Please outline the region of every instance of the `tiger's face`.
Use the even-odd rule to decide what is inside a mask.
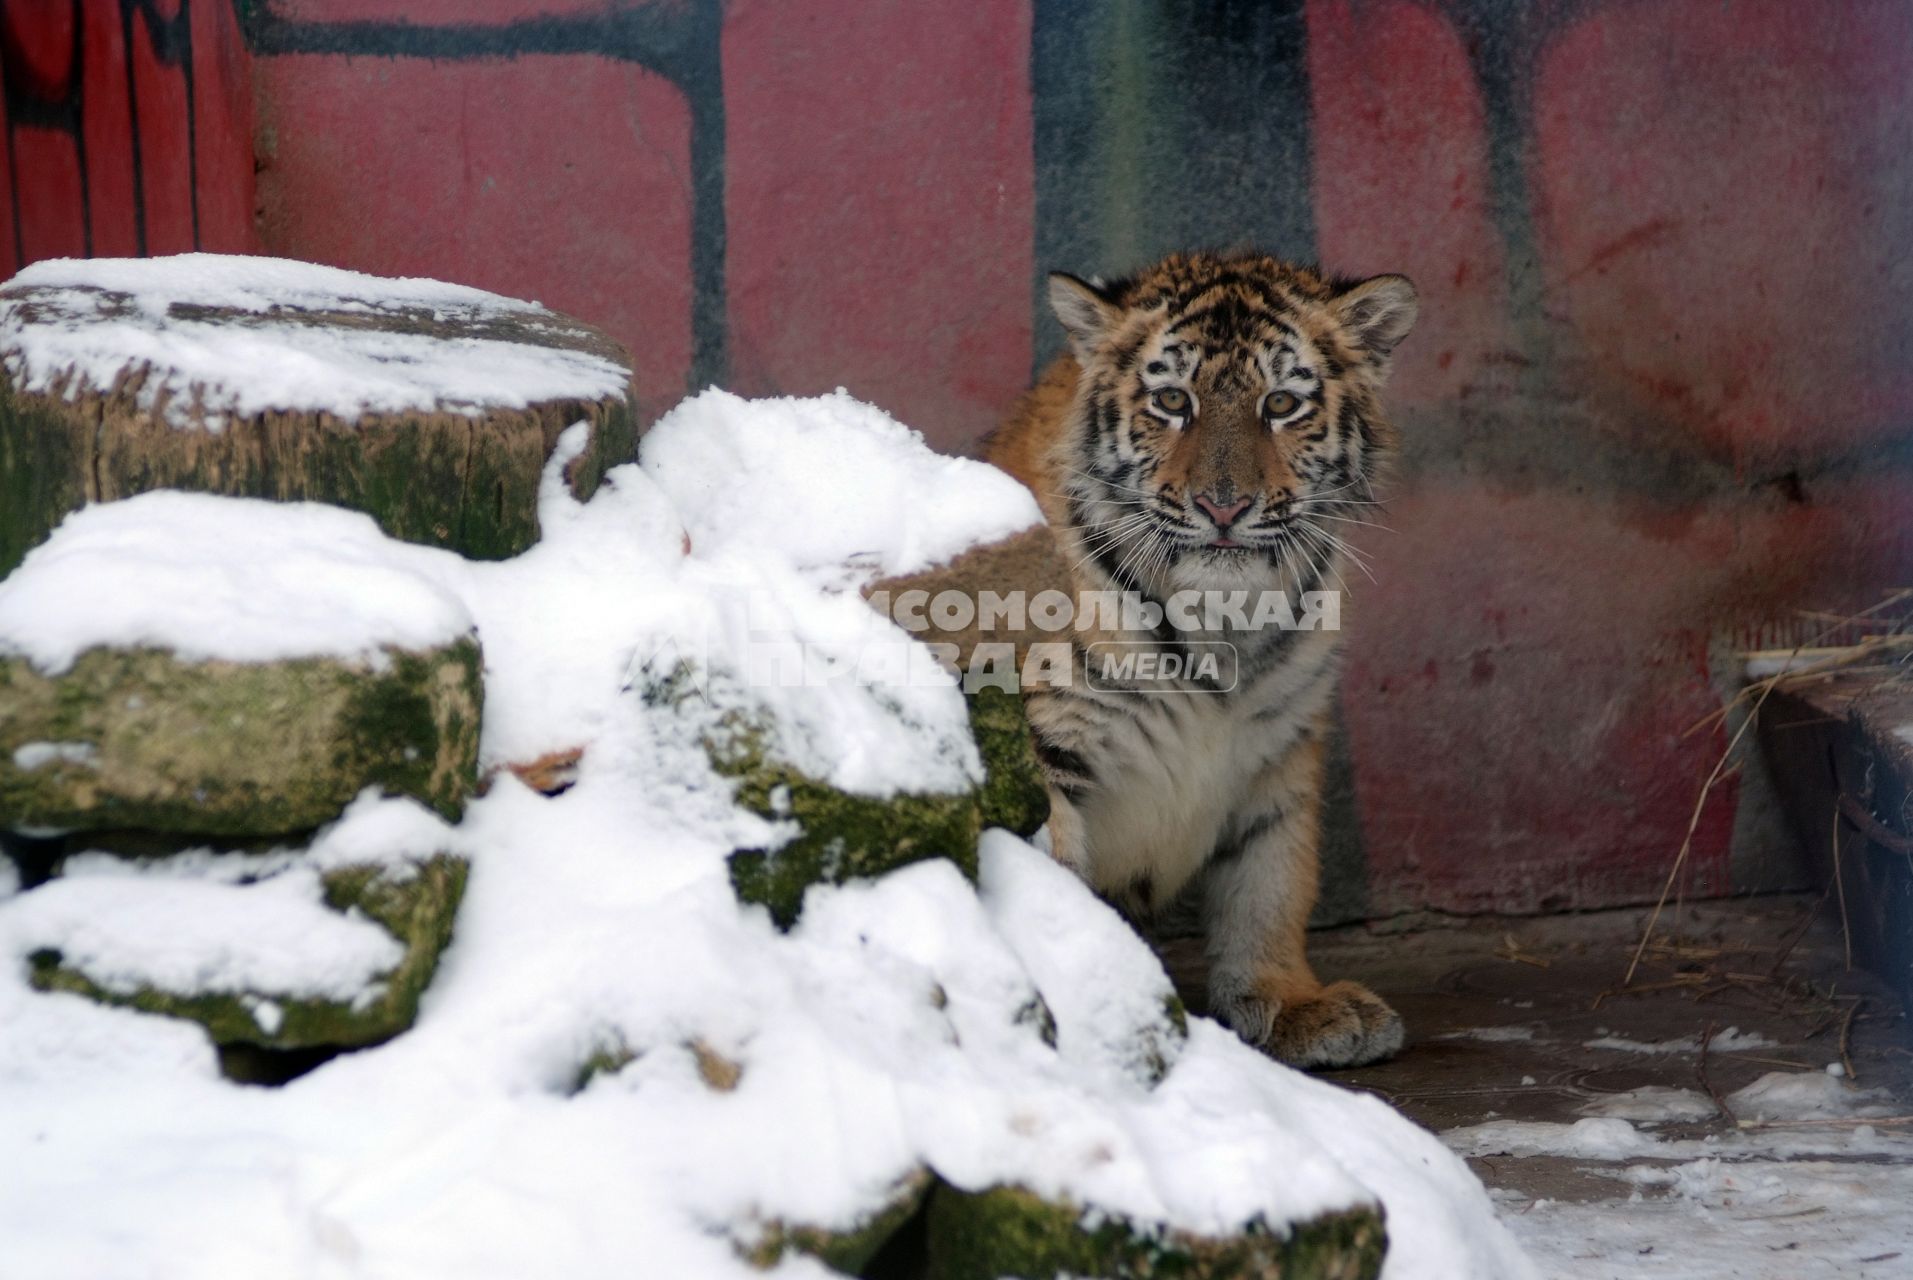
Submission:
[[[1414,324],[1418,303],[1413,285],[1402,276],[1381,276],[1350,286],[1336,285],[1313,271],[1261,256],[1177,255],[1134,278],[1099,287],[1061,273],[1050,278],[1050,302],[1067,331],[1082,372],[1063,494],[1089,554],[1120,587],[1159,596],[1188,589],[1317,590],[1334,571],[1346,531],[1375,503],[1370,484],[1394,440],[1378,401],[1392,351]]]

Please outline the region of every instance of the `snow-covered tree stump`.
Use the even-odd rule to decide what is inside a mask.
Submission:
[[[509,558],[539,538],[536,502],[540,473],[561,431],[578,421],[591,425],[591,443],[566,476],[579,496],[588,496],[608,467],[635,455],[630,356],[606,334],[539,306],[437,281],[387,279],[274,259],[188,255],[168,259],[50,261],[33,264],[0,289],[0,577],[77,507],[161,488],[331,503],[369,513],[392,536],[483,558]]]

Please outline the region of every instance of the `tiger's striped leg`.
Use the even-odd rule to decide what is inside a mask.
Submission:
[[[1091,879],[1087,830],[1075,803],[1095,786],[1092,771],[1076,745],[1083,736],[1079,718],[1083,711],[1065,696],[1044,689],[1026,693],[1025,708],[1031,729],[1033,747],[1045,778],[1051,810],[1046,825],[1051,856],[1087,881]]]
[[[1400,1016],[1369,989],[1348,980],[1322,985],[1306,959],[1306,930],[1318,889],[1319,810],[1323,764],[1321,734],[1302,739],[1264,770],[1227,826],[1221,843],[1203,874],[1211,1011],[1251,1043],[1297,1067],[1343,1067],[1376,1061],[1396,1054],[1405,1040]]]

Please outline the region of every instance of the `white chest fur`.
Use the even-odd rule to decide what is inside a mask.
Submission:
[[[1120,895],[1147,879],[1152,902],[1166,903],[1207,861],[1234,815],[1251,794],[1258,775],[1273,766],[1320,711],[1332,692],[1334,637],[1325,634],[1301,639],[1290,661],[1251,688],[1226,696],[1196,693],[1137,694],[1128,714],[1110,718],[1096,769],[1099,786],[1079,804],[1088,851],[1088,876],[1098,890]]]

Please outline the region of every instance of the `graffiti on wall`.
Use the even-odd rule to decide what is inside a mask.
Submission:
[[[1060,340],[1040,301],[1047,269],[1116,274],[1176,247],[1251,243],[1353,275],[1398,269],[1419,281],[1425,310],[1393,378],[1406,452],[1369,583],[1355,583],[1330,855],[1333,913],[1596,906],[1653,896],[1723,736],[1689,732],[1731,689],[1734,650],[1802,605],[1856,605],[1913,568],[1907,504],[1913,437],[1913,280],[1893,247],[1913,240],[1913,9],[1892,0],[1858,0],[1801,23],[1797,0],[1651,5],[1605,0],[974,1],[899,6],[804,0],[13,0],[0,6],[2,256],[253,248],[378,272],[440,276],[542,301],[606,326],[632,347],[649,412],[711,382],[753,394],[853,390],[956,449],[990,427]],[[1757,769],[1716,792],[1691,858],[1693,893],[1784,886],[1801,875],[1761,814]]]
[[[6,233],[0,243],[11,268],[36,259],[65,255],[131,255],[199,250],[244,250],[252,245],[250,86],[235,12],[221,0],[52,0],[0,6],[0,110],[3,114]]]

